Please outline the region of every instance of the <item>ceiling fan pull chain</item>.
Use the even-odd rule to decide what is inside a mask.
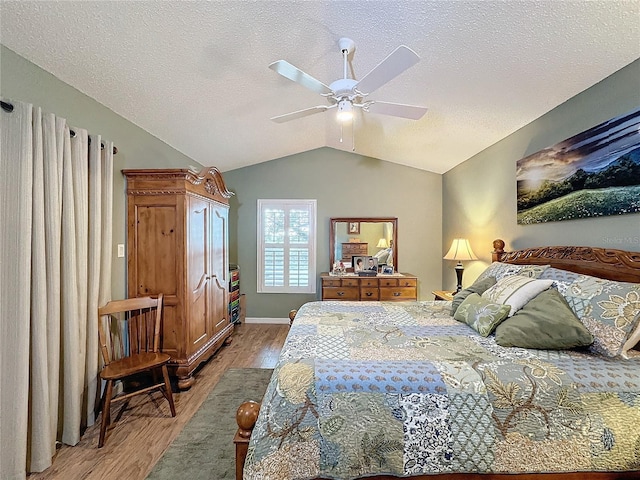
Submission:
[[[351,123],[352,137],[352,152],[355,152],[355,120],[356,122],[355,115]]]
[[[344,125],[341,121],[340,126],[340,143],[343,143],[343,125]]]

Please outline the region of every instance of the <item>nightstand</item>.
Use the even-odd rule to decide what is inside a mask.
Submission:
[[[434,300],[437,300],[452,301],[455,292],[445,291],[434,291],[431,293],[435,296]]]

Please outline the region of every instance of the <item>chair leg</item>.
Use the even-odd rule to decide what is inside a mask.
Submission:
[[[172,417],[176,416],[175,408],[173,399],[171,386],[168,374],[168,370],[166,365],[161,366],[164,382],[165,387],[163,392],[169,403]]]
[[[112,398],[113,388],[113,380],[107,380],[102,405],[102,417],[98,447],[101,448],[104,444],[105,436],[107,427],[110,423],[110,406]]]

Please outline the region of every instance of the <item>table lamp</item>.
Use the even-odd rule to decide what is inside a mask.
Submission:
[[[388,248],[389,246],[388,242],[387,242],[386,238],[380,238],[376,246],[376,248]]]
[[[458,262],[455,267],[457,278],[457,288],[455,293],[458,293],[462,288],[462,279],[464,267],[461,262],[463,260],[477,260],[477,258],[471,249],[468,239],[457,238],[454,239],[450,248],[446,255],[443,258],[447,260],[457,260]]]

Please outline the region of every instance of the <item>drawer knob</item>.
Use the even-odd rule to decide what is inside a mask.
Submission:
[[[401,295],[401,293],[399,292],[393,292],[393,296],[397,296],[396,297]]]
[[[344,296],[344,293],[346,292],[344,292],[340,291],[342,292],[337,292],[337,295],[340,296]]]
[[[366,292],[366,296],[370,297],[371,295],[372,297],[372,292]]]

